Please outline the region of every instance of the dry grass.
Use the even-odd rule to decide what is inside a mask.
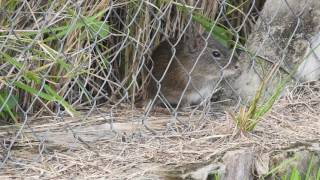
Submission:
[[[220,12],[217,1],[207,0],[198,1],[194,0],[186,1],[165,0],[149,1],[113,1],[105,0],[101,1],[91,0],[75,3],[69,0],[59,1],[38,0],[34,2],[9,0],[0,2],[2,8],[0,23],[0,65],[0,114],[5,114],[6,121],[21,122],[19,115],[24,113],[33,114],[37,117],[48,114],[55,115],[60,109],[55,105],[58,104],[71,115],[75,115],[74,108],[86,106],[94,106],[102,102],[119,103],[130,101],[134,102],[135,98],[139,98],[143,93],[145,78],[143,65],[148,61],[147,56],[155,45],[164,37],[178,37],[188,32],[185,27],[190,26],[192,12],[196,12],[197,20],[207,19],[221,23],[225,23],[225,29],[235,34],[235,29],[239,29],[240,35],[246,37],[253,21],[254,17],[246,18],[251,12],[252,2],[243,0],[235,1],[232,5],[227,2],[219,5],[225,9],[218,16],[216,12]],[[264,0],[259,0],[256,4],[260,9],[263,4]],[[230,23],[226,23],[227,19],[231,19]],[[247,26],[241,27],[242,22]]]
[[[320,135],[320,124],[319,117],[320,99],[319,84],[312,86],[297,87],[273,106],[272,111],[267,114],[252,133],[241,135],[237,134],[232,118],[225,116],[220,116],[216,118],[209,116],[205,116],[206,120],[197,121],[197,114],[191,118],[187,116],[178,116],[182,122],[187,122],[187,126],[182,126],[178,122],[172,125],[176,131],[168,129],[167,122],[172,121],[172,116],[157,114],[150,117],[147,124],[159,133],[154,136],[140,124],[142,115],[142,111],[125,108],[111,112],[109,108],[99,109],[99,115],[89,117],[85,120],[74,118],[57,119],[56,117],[45,117],[33,120],[28,126],[23,129],[22,135],[13,146],[8,159],[0,176],[1,179],[26,177],[35,178],[53,178],[66,179],[73,177],[84,179],[110,178],[115,179],[159,178],[168,173],[173,173],[185,169],[190,169],[201,164],[220,161],[225,152],[237,149],[248,149],[263,155],[290,148],[301,147],[307,148],[314,143],[319,143]],[[15,132],[10,128],[1,131],[0,137],[4,139],[9,143]],[[113,120],[113,127],[118,133],[111,133],[109,122]],[[5,154],[2,148],[1,156]]]
[[[55,114],[57,109],[53,106],[55,102],[63,106],[69,114],[74,115],[72,107],[90,105],[107,101],[111,103],[118,103],[129,100],[134,100],[134,96],[142,91],[143,83],[141,83],[142,66],[146,62],[145,58],[150,51],[159,41],[160,37],[166,36],[171,37],[185,33],[184,28],[190,24],[191,12],[195,10],[207,18],[214,19],[217,5],[214,1],[205,0],[198,3],[196,8],[196,1],[190,1],[186,4],[187,12],[180,10],[184,5],[176,1],[162,0],[152,2],[146,1],[111,1],[107,0],[101,1],[92,0],[75,3],[69,0],[63,1],[51,1],[40,0],[29,2],[11,1],[0,1],[1,8],[0,31],[0,62],[1,66],[0,73],[0,102],[15,104],[5,108],[10,112],[10,118],[18,122],[20,117],[15,117],[14,112],[23,113],[37,113],[38,118],[43,113]],[[52,94],[48,91],[54,92],[56,97],[63,98],[66,102],[52,98]],[[16,100],[10,100],[13,96]],[[0,113],[2,113],[2,107],[0,107]],[[71,108],[68,104],[73,104]]]
[[[239,134],[231,117],[225,115],[200,112],[190,115],[186,113],[178,116],[161,114],[152,114],[146,121],[143,111],[125,103],[131,101],[143,90],[144,80],[142,68],[144,58],[158,42],[161,36],[178,36],[184,33],[184,29],[189,23],[190,14],[185,14],[184,9],[190,7],[183,7],[176,1],[167,0],[151,1],[99,1],[91,0],[76,4],[71,1],[56,1],[51,4],[44,0],[19,2],[13,0],[0,2],[7,10],[0,13],[5,13],[5,18],[0,20],[1,67],[0,76],[0,102],[8,101],[9,117],[16,117],[16,125],[0,127],[1,146],[0,151],[0,179],[19,178],[68,179],[72,177],[84,179],[118,179],[157,178],[213,162],[219,162],[226,152],[237,149],[249,149],[262,155],[285,149],[303,145],[307,147],[314,142],[319,142],[320,134],[320,100],[319,85],[298,87],[286,97],[274,105],[271,112],[266,114],[251,133]],[[234,9],[229,5],[227,9],[231,24],[227,29],[240,28],[240,36],[246,37],[250,30],[254,17],[241,29],[240,25],[251,7],[250,1],[238,0]],[[209,19],[215,19],[217,5],[210,0],[204,0],[197,6],[203,9],[198,13]],[[86,108],[74,117],[65,116],[64,109],[71,114],[73,108]],[[154,131],[147,130],[145,125]],[[194,5],[193,0],[188,5]]]

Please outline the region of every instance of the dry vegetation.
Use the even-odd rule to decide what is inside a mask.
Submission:
[[[84,179],[111,178],[117,179],[174,178],[178,176],[187,176],[196,169],[213,164],[212,172],[217,173],[223,170],[224,157],[229,151],[242,150],[253,153],[257,177],[271,174],[272,166],[276,166],[295,152],[305,151],[319,153],[320,125],[319,117],[320,99],[319,84],[292,87],[287,96],[276,103],[251,132],[245,133],[238,131],[231,116],[210,111],[202,111],[178,115],[169,115],[158,113],[146,117],[144,111],[133,107],[133,103],[142,96],[146,78],[143,68],[151,49],[165,36],[179,36],[186,32],[184,28],[190,24],[189,20],[197,21],[207,28],[211,25],[208,19],[219,19],[219,27],[212,32],[219,38],[226,41],[237,38],[229,35],[238,32],[240,42],[244,42],[264,1],[256,1],[256,8],[251,8],[252,2],[243,0],[238,0],[229,5],[229,0],[220,5],[210,0],[199,1],[196,8],[191,8],[196,1],[188,1],[187,6],[182,5],[180,1],[165,0],[149,1],[111,1],[107,0],[99,1],[91,0],[78,2],[65,0],[59,1],[54,0],[22,1],[9,0],[0,2],[0,125],[0,138],[2,142],[0,148],[0,179],[17,178],[47,179],[51,178],[66,179],[72,177]],[[225,16],[219,13],[219,7],[223,4]],[[248,13],[251,13],[246,22],[242,23]],[[190,11],[194,11],[194,17],[190,16]]]
[[[223,171],[223,157],[228,151],[244,150],[255,154],[254,164],[255,168],[260,167],[260,171],[256,175],[266,175],[281,162],[291,157],[296,153],[319,152],[320,123],[319,118],[320,100],[313,97],[320,97],[319,91],[320,85],[300,87],[290,92],[288,96],[279,101],[257,126],[253,132],[240,135],[229,116],[219,116],[219,118],[208,117],[200,122],[196,120],[197,114],[192,118],[185,116],[180,117],[181,121],[187,123],[189,128],[180,128],[186,126],[178,122],[170,127],[177,131],[170,130],[167,123],[173,117],[159,114],[151,116],[148,122],[149,126],[157,131],[158,135],[153,135],[140,124],[139,120],[143,115],[143,111],[124,108],[111,114],[102,112],[110,112],[105,108],[99,108],[99,111],[85,121],[81,121],[77,118],[64,118],[62,122],[56,117],[45,117],[33,120],[23,131],[22,136],[17,139],[10,153],[10,157],[0,178],[26,177],[40,178],[67,178],[71,177],[84,178],[113,178],[117,179],[132,178],[164,178],[170,176],[179,176],[213,163],[215,172]],[[6,147],[13,140],[11,134],[15,132],[10,128],[3,127],[1,131],[0,137],[6,140]],[[112,118],[112,126],[116,132],[112,131],[109,123]],[[1,154],[6,156],[6,151],[2,150]],[[288,168],[287,164],[282,170]]]
[[[38,117],[47,113],[54,115],[65,109],[70,116],[75,115],[75,109],[80,107],[87,106],[93,107],[104,102],[115,104],[132,101],[141,96],[146,78],[143,76],[144,66],[147,61],[146,57],[158,42],[165,37],[180,36],[187,32],[186,27],[190,25],[192,21],[197,21],[207,28],[211,29],[215,18],[219,20],[220,24],[215,26],[213,33],[219,40],[227,41],[233,38],[230,34],[234,34],[236,29],[244,37],[256,17],[247,18],[243,27],[241,23],[249,11],[255,12],[255,9],[250,9],[251,3],[239,1],[233,5],[226,3],[218,5],[224,10],[216,14],[218,6],[215,1],[193,1],[183,4],[179,1],[161,0],[153,2],[145,1],[86,1],[82,2],[45,0],[22,2],[12,0],[10,1],[1,1],[0,38],[1,47],[0,96],[0,101],[3,105],[1,115],[8,120],[21,121],[21,114],[26,113]],[[242,12],[241,17],[238,12]]]

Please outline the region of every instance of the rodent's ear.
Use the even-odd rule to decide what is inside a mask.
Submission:
[[[206,36],[202,36],[202,32],[203,32],[201,29],[201,25],[193,22],[191,23],[190,23],[185,36],[186,40],[186,44],[189,52],[193,52],[200,51],[204,48],[205,44],[205,40]]]
[[[187,42],[188,51],[190,52],[194,52],[201,51],[205,46],[205,39],[199,34],[200,35],[193,36],[193,37],[188,39]]]

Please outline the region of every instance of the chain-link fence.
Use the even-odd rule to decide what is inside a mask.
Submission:
[[[320,59],[319,61],[320,3],[315,0],[307,0],[303,3],[296,0],[256,0],[251,1],[239,0],[190,0],[186,1],[166,0],[99,1],[49,0],[9,0],[0,2],[0,123],[5,129],[0,136],[3,140],[0,169],[5,167],[8,161],[16,166],[24,166],[23,155],[17,155],[11,151],[20,143],[38,147],[37,156],[27,162],[38,162],[42,155],[62,144],[66,150],[81,147],[99,155],[92,143],[111,139],[124,142],[143,141],[148,137],[169,136],[176,133],[197,132],[208,137],[208,132],[202,134],[202,130],[222,117],[227,110],[234,119],[238,107],[254,100],[252,104],[266,103],[272,104],[284,91],[284,86],[293,79],[304,81],[315,81],[319,79]],[[260,113],[269,110],[267,104]],[[266,101],[256,102],[260,97]]]

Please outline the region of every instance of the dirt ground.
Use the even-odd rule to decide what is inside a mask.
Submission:
[[[296,87],[274,105],[271,111],[261,119],[254,131],[246,134],[239,133],[232,119],[226,114],[215,115],[207,114],[181,115],[175,118],[171,115],[159,114],[153,114],[145,122],[156,134],[146,129],[141,123],[144,114],[140,109],[120,108],[111,111],[107,108],[100,108],[91,113],[85,112],[78,118],[48,116],[30,120],[21,126],[6,126],[0,127],[0,137],[2,144],[0,157],[1,163],[0,179],[22,178],[35,179],[68,179],[72,178],[77,179],[169,179],[169,177],[192,177],[196,179],[203,175],[197,175],[199,169],[210,169],[206,171],[224,172],[227,167],[225,155],[229,152],[235,152],[241,150],[253,153],[252,160],[257,175],[263,176],[270,172],[272,163],[287,158],[288,152],[297,152],[297,149],[315,153],[320,155],[320,99],[319,84],[314,86]]]

